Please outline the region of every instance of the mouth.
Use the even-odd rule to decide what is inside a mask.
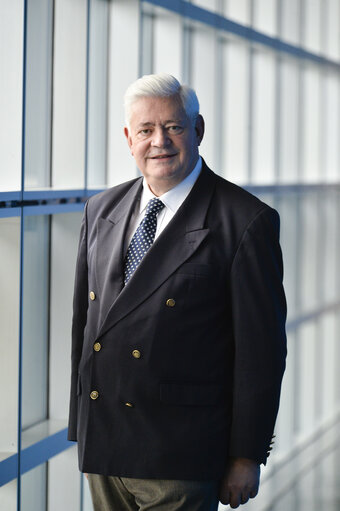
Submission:
[[[160,154],[162,155],[158,155],[149,157],[149,159],[165,161],[166,160],[168,160],[177,155],[175,154]]]

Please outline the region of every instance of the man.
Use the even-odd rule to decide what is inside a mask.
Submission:
[[[214,174],[199,156],[198,149],[204,134],[204,125],[195,92],[168,74],[144,76],[129,87],[125,97],[127,121],[125,135],[132,154],[143,176],[108,190],[89,199],[84,212],[77,265],[74,300],[71,397],[69,439],[78,441],[80,471],[88,473],[95,510],[155,510],[208,511],[217,509],[218,500],[235,508],[257,495],[261,463],[267,462],[277,412],[286,352],[284,327],[286,307],[282,283],[282,264],[279,243],[279,220],[277,212],[242,189]]]

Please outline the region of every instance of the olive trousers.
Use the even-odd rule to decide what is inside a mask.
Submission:
[[[94,511],[216,511],[218,507],[218,495],[219,485],[218,481],[197,481],[175,480],[143,479],[139,479],[93,474],[89,474],[88,478],[92,499]]]

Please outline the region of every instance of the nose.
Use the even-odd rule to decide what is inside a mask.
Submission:
[[[154,129],[151,143],[152,143],[152,146],[161,148],[163,147],[167,147],[170,143],[171,145],[171,140],[168,134],[166,129],[162,127],[157,127],[159,128]]]

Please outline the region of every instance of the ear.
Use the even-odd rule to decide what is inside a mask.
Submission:
[[[132,141],[129,131],[128,127],[125,126],[124,129],[124,134],[127,140],[127,142],[131,152],[131,154],[133,154],[132,149]]]
[[[199,114],[195,122],[195,129],[197,140],[197,145],[199,146],[203,138],[205,129],[205,125],[203,117]]]

